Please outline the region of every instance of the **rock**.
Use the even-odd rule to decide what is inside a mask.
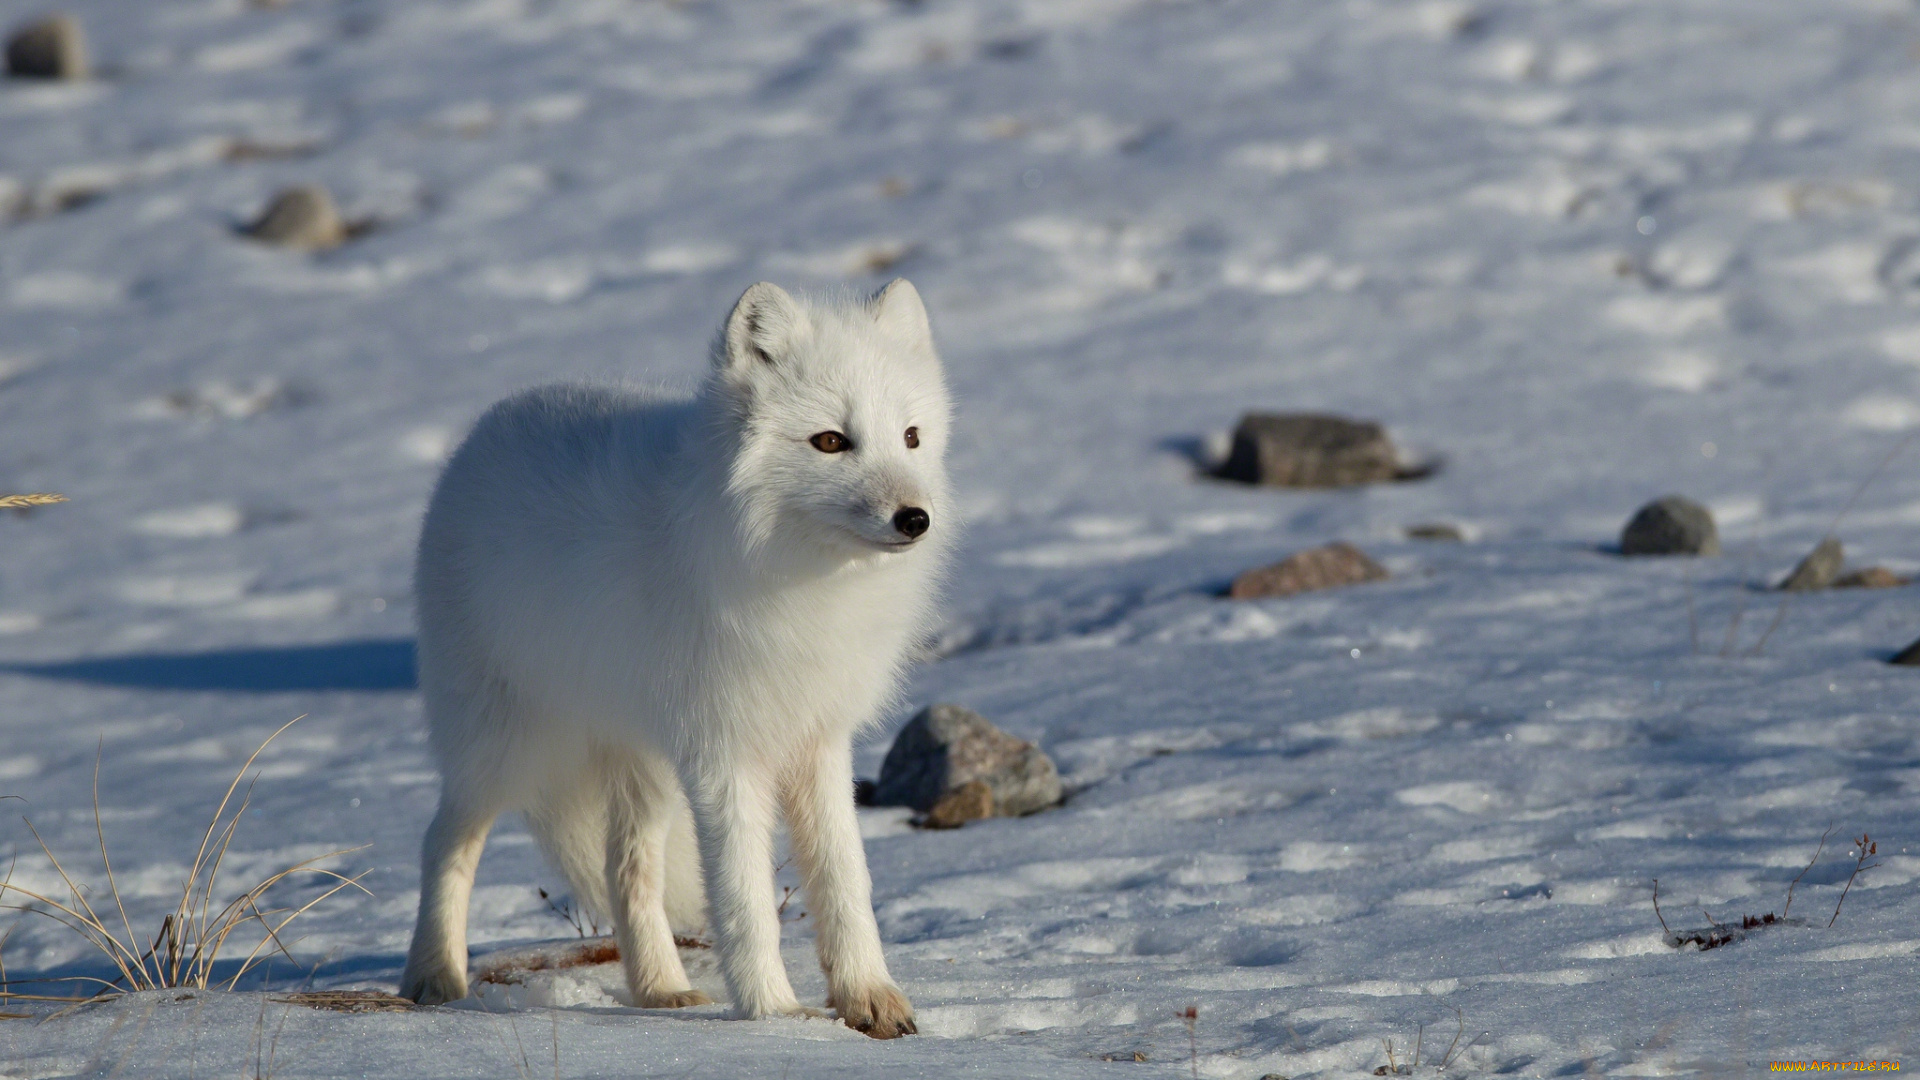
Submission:
[[[1834,583],[1844,563],[1843,546],[1837,538],[1829,536],[1825,538],[1805,557],[1779,586],[1784,591],[1807,591],[1825,588]]]
[[[1463,543],[1466,538],[1463,530],[1458,526],[1447,523],[1428,523],[1410,526],[1405,530],[1408,538],[1418,540]]]
[[[962,784],[937,802],[916,824],[923,828],[934,829],[947,829],[958,828],[969,821],[980,820],[995,816],[995,807],[992,790],[985,781],[976,779]]]
[[[1621,553],[1628,556],[1686,554],[1714,556],[1720,554],[1717,530],[1711,514],[1705,507],[1677,495],[1669,495],[1646,505],[1637,512],[1624,529],[1621,540]]]
[[[1920,666],[1920,640],[1916,640],[1891,658],[1890,663],[1905,666]]]
[[[1056,767],[1037,746],[1001,731],[975,712],[957,705],[937,704],[925,708],[904,727],[885,758],[873,796],[875,805],[906,805],[927,813],[974,780],[982,782],[990,793],[989,811],[996,816],[1021,816],[1059,804],[1065,795]],[[955,813],[975,804],[956,804]]]
[[[1387,570],[1352,545],[1342,541],[1299,552],[1278,563],[1244,572],[1233,581],[1228,595],[1235,600],[1287,596],[1298,593],[1386,579],[1390,576]]]
[[[1233,433],[1229,455],[1217,472],[1221,477],[1259,485],[1320,488],[1393,480],[1403,475],[1397,450],[1379,424],[1331,415],[1248,413],[1241,418]]]
[[[246,230],[250,236],[265,243],[305,250],[324,250],[338,246],[346,239],[347,229],[326,189],[317,185],[300,185],[279,191],[259,219]]]
[[[13,77],[56,80],[78,80],[87,78],[89,73],[85,36],[79,22],[69,15],[52,15],[23,26],[8,38],[6,49],[7,74]]]
[[[1875,566],[1860,569],[1839,577],[1831,585],[1835,588],[1886,588],[1899,587],[1911,584],[1911,579],[1896,573],[1884,567]]]

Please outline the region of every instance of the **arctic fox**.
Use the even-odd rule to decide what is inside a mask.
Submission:
[[[634,1005],[676,1008],[710,1001],[688,984],[673,934],[710,926],[735,1017],[818,1014],[798,1003],[781,960],[772,861],[776,816],[785,816],[828,983],[828,1003],[848,1025],[881,1039],[915,1032],[911,1007],[885,967],[853,798],[850,739],[891,701],[913,642],[927,630],[954,516],[943,468],[951,407],[920,294],[902,278],[862,304],[809,304],[766,282],[744,292],[713,346],[711,371],[691,400],[571,384],[529,390],[493,406],[454,455],[430,500],[416,565],[420,679],[444,789],[424,844],[419,912],[401,993],[427,1004],[466,996],[466,920],[473,875],[493,819],[519,809],[544,852],[586,904],[612,921]]]

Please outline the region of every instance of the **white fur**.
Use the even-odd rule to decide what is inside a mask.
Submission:
[[[915,636],[928,630],[941,558],[956,521],[942,466],[951,410],[921,299],[903,279],[864,304],[810,305],[764,282],[745,292],[714,346],[714,368],[692,400],[569,384],[525,391],[491,408],[450,461],[427,510],[416,567],[420,677],[444,792],[424,845],[420,911],[401,992],[426,1003],[466,996],[466,908],[480,848],[497,813],[522,809],[539,844],[584,902],[613,921],[636,1005],[696,1004],[671,936],[709,925],[738,1017],[802,1013],[781,962],[771,860],[777,818],[786,817],[834,1006],[849,1023],[881,1036],[912,1031],[911,1010],[884,966],[852,796],[851,738],[891,701]],[[913,505],[927,510],[932,528],[905,546],[892,516]],[[824,454],[808,440],[829,429],[846,434],[853,449]]]

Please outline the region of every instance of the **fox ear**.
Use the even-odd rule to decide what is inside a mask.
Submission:
[[[876,322],[900,339],[918,347],[931,347],[931,333],[927,313],[918,291],[908,279],[898,278],[883,288],[870,302],[869,307]]]
[[[721,354],[716,357],[719,366],[730,371],[745,371],[778,363],[790,352],[796,338],[810,331],[810,324],[804,311],[796,300],[780,286],[761,281],[748,288],[735,305],[726,323]]]

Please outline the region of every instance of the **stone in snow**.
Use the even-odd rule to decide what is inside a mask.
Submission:
[[[984,780],[971,780],[949,793],[934,805],[917,823],[921,828],[938,829],[958,828],[969,821],[980,820],[995,816],[995,806],[991,787]]]
[[[78,80],[87,78],[89,73],[85,36],[79,23],[71,16],[60,14],[39,19],[16,30],[8,39],[6,46],[7,74],[13,77],[58,80]]]
[[[1387,570],[1355,547],[1344,542],[1336,542],[1324,546],[1301,551],[1275,564],[1247,571],[1236,577],[1228,591],[1232,599],[1250,599],[1288,596],[1298,593],[1386,579],[1390,576]]]
[[[1670,495],[1643,506],[1626,525],[1621,538],[1621,553],[1628,556],[1685,554],[1714,556],[1720,554],[1717,530],[1711,514],[1705,507],[1678,495]]]
[[[1235,427],[1228,459],[1217,470],[1221,477],[1260,485],[1317,488],[1337,487],[1396,479],[1404,475],[1397,450],[1379,424],[1326,414],[1285,414],[1247,413]]]
[[[1021,816],[1059,804],[1065,793],[1054,763],[1036,746],[1002,731],[975,712],[957,705],[938,704],[925,708],[904,727],[885,758],[872,798],[876,805],[905,805],[927,813],[974,780],[982,782],[990,795],[986,804],[993,816]],[[966,809],[955,805],[948,813]]]
[[[300,185],[285,189],[276,195],[263,214],[246,232],[255,239],[270,244],[304,250],[324,250],[338,246],[346,239],[347,230],[329,193],[319,185]]]
[[[1920,640],[1916,640],[1891,658],[1890,663],[1903,666],[1920,666]]]
[[[1408,527],[1405,531],[1408,539],[1460,543],[1466,540],[1464,531],[1458,526],[1450,523],[1437,522],[1418,524]]]
[[[1833,582],[1833,588],[1889,588],[1905,586],[1911,583],[1911,579],[1896,573],[1885,567],[1875,566],[1860,569],[1841,576]]]
[[[1779,588],[1789,591],[1806,591],[1826,588],[1833,584],[1844,563],[1844,554],[1841,542],[1835,537],[1830,536],[1821,540],[1811,552],[1802,560],[1782,583]]]

